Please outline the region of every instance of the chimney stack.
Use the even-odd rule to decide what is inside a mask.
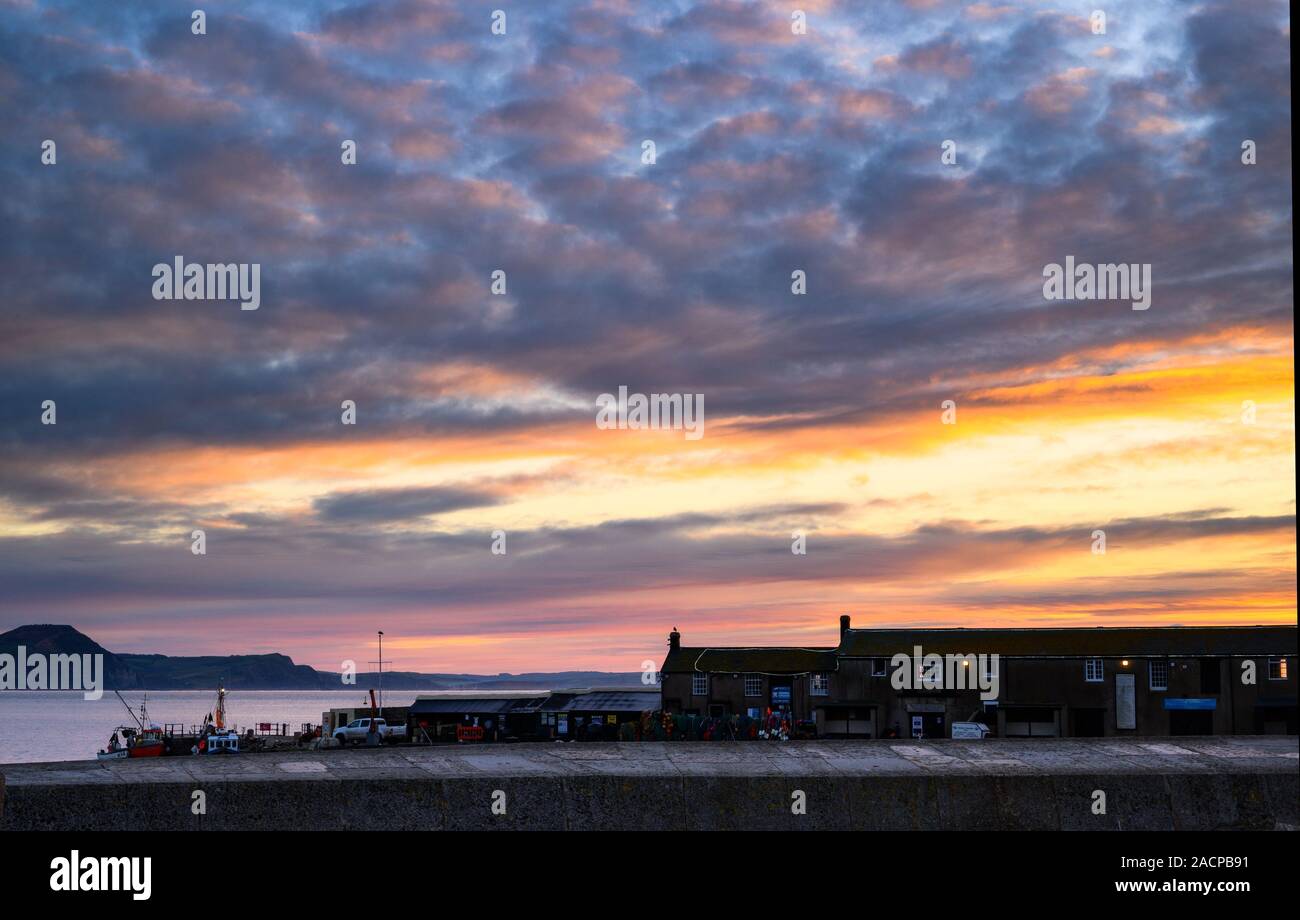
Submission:
[[[841,639],[850,628],[850,615],[841,615],[840,620],[840,633]]]
[[[676,651],[680,649],[680,633],[675,626],[669,635],[669,649],[672,651]]]

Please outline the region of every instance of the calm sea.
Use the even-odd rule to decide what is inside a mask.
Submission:
[[[132,723],[124,707],[110,690],[99,701],[86,701],[78,691],[0,691],[0,763],[39,762],[91,759],[105,745],[115,726]],[[324,710],[368,704],[368,695],[352,691],[229,691],[226,698],[227,721],[243,729],[261,722],[288,723],[291,731],[299,731],[302,723],[319,724]],[[151,691],[147,693],[148,715],[155,724],[182,723],[187,726],[200,724],[215,705],[214,691]],[[384,691],[384,705],[410,705],[418,694],[429,691]],[[123,690],[122,695],[137,712],[145,692]]]

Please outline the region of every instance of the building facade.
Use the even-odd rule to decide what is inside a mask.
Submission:
[[[481,741],[529,740],[619,740],[621,728],[627,723],[641,724],[643,717],[658,710],[660,697],[654,686],[547,690],[485,691],[474,693],[447,691],[419,695],[408,709],[410,736],[416,742],[455,742],[459,736],[458,729],[481,729]]]
[[[950,737],[954,722],[980,722],[1000,737],[1121,736],[1297,733],[1296,626],[977,629],[854,629],[844,615],[838,646],[814,648],[742,648],[684,647],[674,628],[661,673],[662,706],[670,712],[717,718],[780,712],[794,722],[814,724],[820,737]]]

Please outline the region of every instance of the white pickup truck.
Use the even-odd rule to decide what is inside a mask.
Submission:
[[[345,726],[335,729],[333,736],[342,746],[366,742],[371,732],[371,718],[362,718],[353,720]],[[384,718],[376,718],[374,728],[382,741],[387,742],[404,740],[406,736],[406,725],[388,725]]]

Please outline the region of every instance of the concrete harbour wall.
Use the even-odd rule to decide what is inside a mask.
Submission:
[[[799,745],[518,745],[501,750],[420,748],[215,758],[164,758],[154,762],[119,762],[108,772],[98,764],[23,765],[11,768],[0,830],[402,829],[407,830],[567,829],[668,830],[770,829],[775,830],[1058,830],[1291,829],[1299,826],[1300,779],[1291,738],[1283,746],[1231,744],[1212,738],[1212,755],[1158,743],[1159,751],[1126,759],[1112,743],[1110,770],[1067,769],[1045,770],[1011,756],[1017,743],[1038,759],[1066,742],[928,743],[915,745],[852,742]],[[1105,792],[1106,814],[1093,814],[1094,790]],[[202,790],[206,814],[193,814],[194,790]],[[806,814],[791,813],[798,791],[804,794]],[[497,791],[505,793],[505,814],[492,811]]]

